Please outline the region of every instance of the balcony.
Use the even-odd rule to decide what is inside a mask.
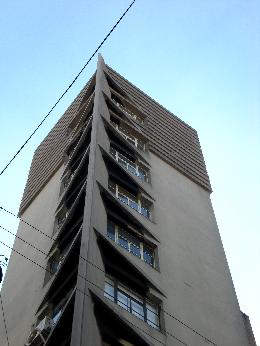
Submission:
[[[125,168],[131,173],[135,175],[142,181],[147,182],[148,180],[148,171],[144,167],[139,164],[138,165],[134,162],[132,161],[124,155],[112,147],[110,147],[110,152],[111,154],[119,164]]]
[[[143,124],[144,122],[144,121],[140,116],[133,112],[128,108],[121,103],[121,99],[120,101],[115,95],[112,95],[112,99],[117,106],[126,114],[134,120],[140,124]]]
[[[142,214],[145,218],[150,219],[151,217],[151,213],[150,209],[151,207],[151,203],[146,199],[142,197],[138,198],[130,193],[126,190],[114,182],[110,180],[108,186],[109,190],[122,202],[138,212],[138,213]]]
[[[142,320],[155,329],[160,330],[160,310],[158,304],[152,302],[145,297],[138,294],[131,290],[113,277],[106,277],[105,284],[104,296],[132,314],[138,318]]]
[[[61,228],[65,222],[69,214],[69,210],[66,210],[64,207],[59,213],[56,218],[55,226],[54,227],[54,232],[57,232],[60,228],[61,230]]]
[[[58,272],[67,254],[68,250],[70,247],[68,244],[67,247],[61,252],[59,248],[57,248],[55,249],[53,254],[50,258],[48,262],[47,269],[47,273],[51,275],[49,275],[51,277]]]
[[[131,131],[130,126],[129,128],[125,126],[118,125],[117,123],[112,120],[111,119],[111,124],[126,140],[137,148],[143,151],[146,149],[145,144],[141,139],[136,137]]]
[[[92,115],[88,115],[82,122],[82,123],[81,127],[76,130],[72,130],[70,134],[68,136],[68,144],[65,150],[68,156],[71,157],[72,154],[75,148],[78,144],[81,139],[83,134],[84,134],[85,130],[89,124],[92,120]]]
[[[45,345],[46,342],[53,329],[54,329],[60,318],[64,309],[66,301],[62,301],[59,305],[55,306],[48,305],[44,311],[39,317],[35,327],[32,330],[28,338],[28,343],[27,341],[26,346],[38,346]]]
[[[26,344],[24,345],[29,346],[36,346],[44,345],[45,342],[50,332],[53,327],[53,324],[51,318],[47,316],[46,316],[43,318],[37,323],[35,328],[33,328],[28,338],[28,340]]]
[[[127,229],[120,226],[109,220],[108,219],[107,232],[107,237],[123,248],[130,253],[139,258],[154,268],[155,266],[155,252],[153,247],[142,241],[132,232],[130,233]]]

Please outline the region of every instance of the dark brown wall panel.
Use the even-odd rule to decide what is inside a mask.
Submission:
[[[166,162],[178,170],[183,174],[210,192],[211,188],[197,133],[194,129],[160,105],[154,100],[144,93],[113,70],[107,66],[107,72],[126,93],[140,106],[147,118],[147,125],[141,128],[150,141],[150,150]],[[87,89],[88,83],[87,84],[73,102],[64,114],[35,151],[26,185],[20,207],[20,213],[22,213],[28,205],[45,185],[61,164],[64,149],[67,143],[67,128],[75,115]]]
[[[148,122],[147,126],[142,127],[144,132],[150,140],[150,150],[168,163],[207,190],[211,193],[211,187],[198,137],[197,132],[191,127],[159,104],[139,89],[129,82],[108,66],[107,67],[107,72],[117,83],[142,109],[147,118]]]
[[[82,100],[88,85],[86,85],[60,119],[49,133],[35,151],[23,195],[19,212],[21,214],[32,200],[45,185],[62,163],[63,152],[67,143],[67,130],[70,123],[74,117]]]

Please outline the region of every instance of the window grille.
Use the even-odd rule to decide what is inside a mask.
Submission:
[[[154,249],[150,246],[142,241],[136,236],[119,226],[109,220],[108,219],[107,230],[107,237],[109,238],[129,252],[133,254],[134,256],[138,257],[142,260],[148,264],[153,267],[155,266],[155,256]]]
[[[139,165],[135,164],[134,162],[130,160],[122,154],[120,153],[112,147],[110,148],[110,152],[117,162],[124,167],[131,173],[137,176],[140,180],[144,181],[148,181],[148,172],[144,168]]]
[[[109,181],[108,186],[109,190],[122,202],[129,206],[133,209],[137,211],[145,217],[145,218],[150,219],[151,217],[150,206],[151,204],[145,198],[139,199],[115,183],[111,181]]]
[[[144,321],[152,327],[159,330],[160,328],[160,311],[158,305],[150,301],[145,297],[143,297],[131,291],[126,287],[117,281],[117,280],[106,277],[104,293],[104,296],[112,301],[135,316]]]
[[[130,133],[127,129],[120,126],[116,123],[113,121],[111,121],[111,123],[120,134],[128,141],[133,145],[139,149],[144,150],[145,150],[145,144],[138,138],[137,138]]]

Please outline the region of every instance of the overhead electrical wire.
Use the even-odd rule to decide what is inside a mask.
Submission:
[[[1,244],[18,254],[29,261],[45,271],[46,271],[52,274],[51,271],[44,267],[28,257],[23,254],[12,247],[8,245],[2,241],[0,241]],[[184,342],[173,334],[169,332],[164,329],[161,330],[171,337],[172,337],[181,343],[186,346],[190,346]],[[103,288],[99,286],[93,282],[84,277],[79,274],[77,275],[82,278],[85,281],[89,283],[97,288],[103,292],[104,292],[104,288]],[[153,337],[153,336],[134,324],[130,322],[128,323],[132,324],[135,327],[151,337],[163,345],[166,346],[164,343],[156,338]],[[77,288],[75,289],[77,290],[83,294],[91,298],[91,297],[84,292]]]
[[[78,73],[70,84],[65,90],[50,110],[44,117],[38,125],[25,141],[13,156],[8,162],[5,167],[1,170],[0,175],[1,176],[7,169],[23,149],[38,130],[46,120],[58,104],[73,85],[79,77],[96,54],[103,45],[108,38],[116,28],[121,21],[133,5],[134,4],[136,0],[135,0],[131,2],[131,3],[108,33],[92,54],[85,64]]]
[[[161,311],[178,322],[185,327],[189,329],[196,334],[212,345],[217,346],[217,344],[215,343],[207,337],[206,337],[184,322],[177,317],[163,309],[161,309]],[[50,255],[46,253],[35,246],[29,243],[9,230],[0,225],[0,228],[6,231],[23,242],[35,249],[46,256]],[[97,269],[104,273],[106,273],[104,270],[92,262],[85,258],[81,256],[78,257],[85,261],[92,266]],[[54,239],[34,226],[25,221],[21,219],[21,221],[47,237],[53,240],[55,240]],[[49,271],[47,269],[41,266],[34,261],[28,258],[24,255],[20,253],[16,250],[8,246],[1,241],[0,242],[2,244],[8,247],[14,251],[19,253],[22,256],[31,261],[35,264],[39,266],[43,269],[47,271]],[[1,206],[0,205],[0,210],[3,210],[8,213],[14,216],[20,218],[11,212]],[[83,276],[82,279],[86,280]]]
[[[108,33],[92,54],[88,60],[73,80],[49,111],[30,135],[21,146],[0,172],[0,177],[7,169],[20,153],[34,135],[50,115],[52,112],[63,98],[76,81],[99,50],[121,21],[126,14],[130,9],[132,7],[136,0],[134,0],[128,7]],[[1,306],[3,317],[6,336],[8,346],[9,346],[9,340],[8,336],[4,310],[1,293],[0,294],[0,298]]]

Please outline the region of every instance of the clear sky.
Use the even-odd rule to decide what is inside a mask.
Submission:
[[[250,316],[256,338],[260,346],[260,204],[260,115],[260,2],[256,0],[220,0],[216,1],[202,0],[138,0],[125,19],[102,48],[101,53],[108,64],[198,131],[207,167],[213,188],[212,201],[241,309]],[[0,161],[1,169],[59,97],[130,2],[125,0],[100,0],[90,1],[47,0],[43,1],[27,0],[14,0],[1,3],[0,22],[0,74],[1,78],[0,109],[1,148]],[[96,63],[95,58],[72,89],[16,160],[0,179],[0,204],[17,213],[34,150],[65,110],[94,71]],[[0,224],[15,232],[18,221],[0,212]],[[12,245],[14,237],[0,229],[0,240]],[[9,255],[8,249],[0,244],[0,253]]]

